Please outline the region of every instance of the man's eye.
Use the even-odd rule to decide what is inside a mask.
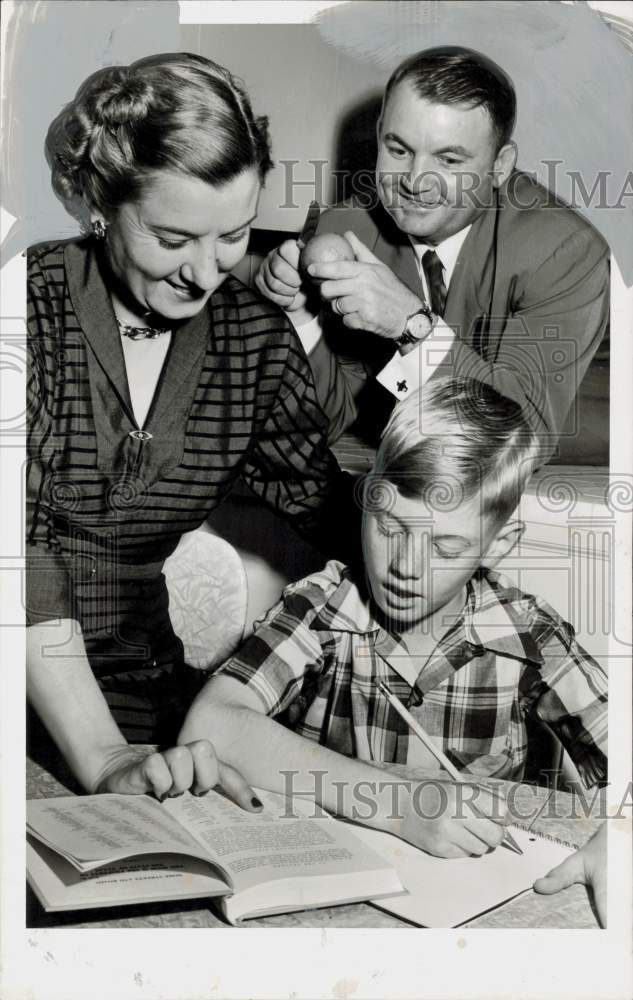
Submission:
[[[387,149],[390,155],[396,158],[400,159],[404,158],[408,155],[408,151],[400,147],[391,146],[387,145]]]
[[[441,156],[437,159],[444,165],[450,167],[460,165],[462,161],[458,159],[451,157]]]
[[[188,240],[176,241],[171,241],[160,238],[158,239],[159,245],[163,248],[173,250],[179,249],[183,247],[187,244]]]

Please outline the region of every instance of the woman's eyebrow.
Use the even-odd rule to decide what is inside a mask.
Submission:
[[[193,233],[189,231],[182,229],[177,226],[168,226],[149,223],[150,228],[155,232],[176,235],[191,239],[195,239],[199,238],[199,234]],[[258,217],[255,213],[250,219],[231,230],[222,234],[224,236],[231,235],[250,225]]]

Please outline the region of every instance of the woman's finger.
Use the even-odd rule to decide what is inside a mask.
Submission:
[[[194,771],[193,760],[189,748],[183,745],[169,748],[162,753],[172,778],[171,787],[167,790],[170,796],[178,795],[191,787],[194,777]]]
[[[219,778],[219,785],[229,798],[246,811],[255,812],[261,811],[263,805],[249,784],[237,770],[231,766],[222,762],[218,762]]]
[[[302,278],[299,272],[299,252],[296,243],[292,242],[287,246],[284,244],[276,250],[271,253],[266,259],[265,264],[272,275],[281,281],[296,288],[300,286],[302,282]]]
[[[146,757],[137,767],[127,773],[130,784],[130,790],[136,791],[140,793],[151,793],[161,801],[169,792],[172,785],[172,776],[166,761],[161,753],[153,752]],[[131,788],[138,783],[139,788]]]
[[[194,795],[201,795],[217,785],[219,781],[219,772],[218,763],[214,747],[210,741],[205,739],[201,739],[187,743],[186,747],[190,752],[193,764],[193,778],[191,790]]]
[[[298,240],[286,240],[274,251],[269,255],[268,259],[278,261],[280,257],[293,271],[296,276],[296,280],[301,281],[299,273],[299,267],[301,248]]]

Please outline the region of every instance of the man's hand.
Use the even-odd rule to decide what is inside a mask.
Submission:
[[[176,796],[189,789],[197,796],[219,785],[236,804],[249,811],[259,811],[261,804],[248,784],[234,768],[217,760],[213,745],[207,739],[199,739],[184,745],[171,748],[163,752],[153,752],[140,747],[127,746],[117,749],[106,766],[97,787],[96,792],[114,792],[122,794],[152,794],[161,801],[168,796]]]
[[[505,802],[502,796],[476,784],[456,783],[438,778],[414,784],[405,804],[400,835],[405,840],[433,855],[448,858],[480,856],[500,845],[504,836]]]
[[[388,339],[398,338],[403,332],[407,318],[422,307],[423,302],[405,285],[351,232],[346,232],[345,236],[354,250],[356,260],[311,264],[307,272],[313,277],[320,280],[320,294],[342,318],[343,323],[350,329],[367,331]]]
[[[553,894],[575,883],[584,884],[592,889],[596,909],[601,926],[605,928],[607,917],[607,827],[605,821],[585,846],[577,851],[543,877],[536,880],[533,887],[536,892],[544,894]]]
[[[255,278],[255,285],[264,296],[278,305],[291,316],[294,326],[301,326],[313,319],[317,313],[309,308],[307,291],[302,284],[302,279],[299,269],[299,259],[302,245],[296,240],[287,240],[274,250],[270,252],[262,264]]]

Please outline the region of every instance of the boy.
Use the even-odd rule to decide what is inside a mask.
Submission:
[[[432,853],[448,857],[482,853],[501,842],[504,823],[498,800],[477,788],[477,811],[458,808],[465,787],[436,779],[411,785],[395,808],[380,765],[404,764],[438,774],[438,765],[379,691],[377,681],[384,681],[457,768],[474,777],[522,778],[527,749],[524,715],[536,709],[557,732],[588,786],[606,778],[606,675],[576,643],[572,629],[540,599],[520,592],[490,570],[512,549],[524,529],[512,516],[538,456],[538,441],[516,404],[479,381],[437,378],[395,410],[383,436],[373,472],[362,487],[364,573],[330,561],[323,571],[292,585],[238,653],[208,682],[191,707],[179,741],[211,737],[220,757],[237,767],[254,784],[286,791],[284,772],[292,771],[298,789],[312,784],[321,805],[394,833]],[[357,808],[361,785],[368,815]]]

